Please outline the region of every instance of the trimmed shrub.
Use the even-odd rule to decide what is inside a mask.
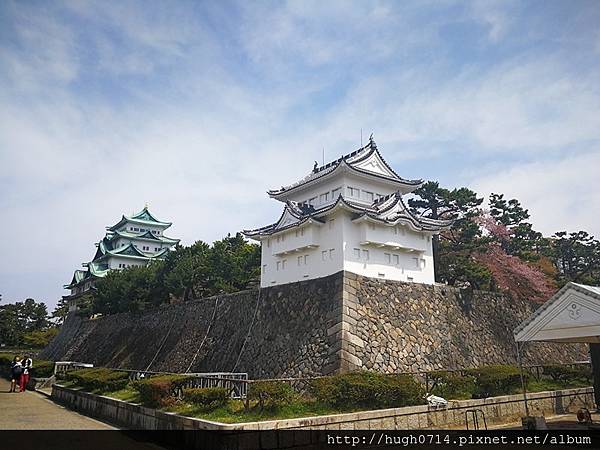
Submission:
[[[520,391],[521,385],[520,371],[517,367],[508,365],[491,365],[465,371],[466,374],[475,377],[475,390],[473,394],[473,398],[485,398],[493,396],[513,394]],[[527,374],[523,373],[524,381],[527,382]]]
[[[34,365],[32,371],[33,377],[42,378],[47,378],[52,376],[54,372],[54,362],[50,361],[40,360],[34,361]]]
[[[583,380],[591,382],[592,380],[592,371],[590,366],[582,365],[573,366],[553,365],[543,366],[543,374],[550,376],[555,381],[565,384],[577,380]]]
[[[266,407],[267,408],[273,409],[292,403],[295,397],[295,393],[292,387],[287,383],[279,381],[260,381],[250,384],[248,394],[248,399],[257,401],[257,405],[261,411]]]
[[[134,389],[138,391],[142,403],[146,406],[155,408],[160,407],[166,407],[171,405],[177,401],[177,391],[192,377],[183,375],[171,374],[167,375],[159,375],[144,379],[133,383]]]
[[[68,372],[64,375],[64,379],[70,381],[88,391],[98,391],[107,392],[116,391],[125,388],[129,381],[129,376],[127,372],[116,371],[105,368],[87,368]]]
[[[408,375],[387,375],[369,372],[354,372],[351,373],[316,379],[312,381],[309,390],[318,402],[345,409],[352,408],[380,408],[409,406],[423,403],[423,388],[414,378]]]
[[[476,380],[474,376],[470,375],[461,376],[460,372],[438,371],[428,372],[428,376],[432,383],[430,393],[448,399],[466,399],[471,398],[476,389],[475,382]]]
[[[206,410],[212,410],[227,405],[229,398],[229,390],[225,388],[215,387],[209,388],[199,388],[183,389],[183,398],[188,402],[197,405]]]

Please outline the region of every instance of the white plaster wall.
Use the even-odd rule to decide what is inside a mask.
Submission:
[[[109,269],[120,269],[119,264],[124,264],[128,266],[144,266],[147,264],[147,260],[128,258],[114,256],[109,258],[108,259],[108,263]]]
[[[132,243],[141,251],[148,253],[156,253],[165,248],[169,248],[170,246],[159,242],[142,240],[133,239],[125,238],[120,238],[112,242],[116,243],[114,248],[118,248],[125,245]],[[144,250],[144,247],[149,247],[149,250]]]
[[[316,197],[317,201],[314,206],[318,207],[329,204],[337,199],[337,194],[334,198],[331,192],[335,189],[340,188],[343,197],[346,199],[371,205],[372,201],[367,198],[366,192],[370,192],[374,194],[387,195],[396,191],[395,187],[387,183],[361,177],[355,175],[351,173],[338,174],[335,178],[318,184],[317,185],[290,195],[289,199],[300,203],[309,201],[309,199]],[[358,196],[350,196],[348,187],[352,187],[359,190]],[[325,203],[320,200],[323,193],[328,193],[328,199]]]
[[[261,247],[262,251],[261,282],[262,287],[322,277],[333,274],[341,270],[343,266],[342,241],[342,225],[338,214],[328,217],[327,223],[320,225],[310,225],[306,226],[313,235],[313,242],[316,248],[294,251],[284,255],[274,255],[273,247],[277,245],[276,238],[263,239]],[[285,242],[289,244],[295,240],[300,244],[306,243],[300,235],[297,239],[295,234],[297,227],[285,233]],[[304,256],[307,256],[307,263],[304,265]],[[298,257],[303,258],[298,265]],[[322,252],[326,252],[324,259]],[[305,236],[310,233],[306,230]],[[276,263],[279,262],[279,271]],[[285,260],[285,268],[282,267]]]
[[[128,232],[137,233],[148,230],[153,231],[157,231],[158,235],[162,235],[165,228],[160,226],[144,225],[137,224],[133,223],[127,223],[120,227],[118,231],[124,231]],[[137,230],[132,229],[137,227]]]
[[[395,250],[375,245],[361,245],[361,225],[352,222],[350,212],[340,211],[328,218],[328,222],[323,225],[306,225],[305,229],[310,229],[314,236],[311,241],[318,247],[277,255],[273,253],[280,249],[274,237],[262,240],[262,254],[261,283],[263,287],[323,277],[344,270],[370,277],[434,284],[432,246],[431,239],[422,239],[419,234],[406,229],[404,234],[393,235],[392,227],[375,224],[376,230],[379,234],[389,233],[391,239],[397,239],[396,243],[415,246],[417,242],[426,252],[414,252]],[[296,227],[285,233],[285,238],[279,245],[285,243],[288,249],[293,248],[296,241],[300,246],[306,243],[302,236],[296,237]],[[356,258],[354,248],[361,250],[361,258]],[[368,251],[369,257],[368,262],[363,258],[363,250]],[[386,262],[385,253],[390,254],[390,263]],[[398,264],[395,264],[394,255],[398,255]],[[304,264],[304,255],[307,255],[307,264]],[[298,256],[303,258],[298,266]],[[310,233],[306,230],[304,238]],[[328,253],[333,248],[333,254]],[[325,250],[325,259],[322,257]]]
[[[412,252],[397,250],[391,248],[374,245],[360,245],[363,241],[361,229],[368,225],[364,222],[359,226],[351,221],[350,215],[346,213],[343,222],[343,230],[345,253],[344,270],[369,277],[389,279],[400,281],[410,281],[429,284],[434,284],[433,257],[431,238],[422,240],[418,234],[406,229],[404,234],[393,235],[393,228],[384,225],[374,224],[376,234],[381,235],[389,234],[390,239],[386,242],[396,241],[398,245],[415,245],[414,241],[423,246],[425,252]],[[361,258],[356,258],[354,249],[361,249]],[[363,257],[363,250],[368,250],[369,254],[368,262]],[[394,255],[398,255],[399,264],[394,264]],[[390,263],[386,262],[385,253],[390,254]]]

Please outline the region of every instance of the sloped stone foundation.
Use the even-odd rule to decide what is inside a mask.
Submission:
[[[515,363],[515,346],[511,330],[539,306],[527,301],[496,293],[462,291],[449,287],[371,279],[346,272],[341,272],[324,278],[190,301],[136,314],[125,313],[88,320],[70,314],[59,334],[39,356],[44,359],[81,361],[109,367],[172,372],[248,372],[251,378],[310,376],[363,369],[391,372],[460,368],[499,363]],[[524,363],[529,364],[575,362],[587,358],[587,349],[580,345],[550,344],[533,344],[525,350]]]

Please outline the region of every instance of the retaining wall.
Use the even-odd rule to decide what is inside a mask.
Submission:
[[[71,312],[59,334],[39,356],[43,359],[80,361],[113,368],[177,372],[248,372],[251,378],[311,376],[361,369],[394,372],[465,368],[491,364],[515,363],[515,344],[511,330],[540,305],[499,293],[464,291],[454,288],[367,278],[347,272],[340,272],[328,277],[190,301],[136,314],[128,312],[86,321]],[[534,343],[525,347],[524,364],[568,363],[588,359],[587,347],[579,344],[554,344]]]

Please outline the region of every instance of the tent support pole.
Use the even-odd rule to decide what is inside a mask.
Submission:
[[[522,388],[524,401],[525,409],[526,416],[529,416],[529,412],[527,395],[526,386],[523,373],[523,368],[521,354],[521,348],[520,343],[516,340],[517,357],[519,368],[520,373],[520,377]]]

